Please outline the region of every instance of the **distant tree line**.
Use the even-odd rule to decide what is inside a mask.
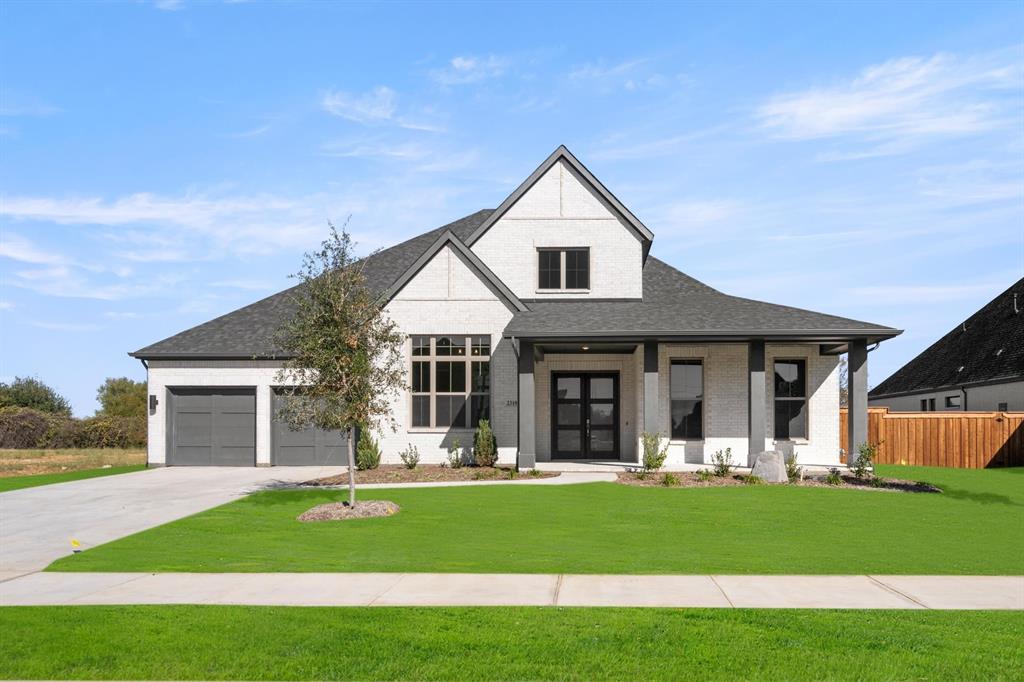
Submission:
[[[55,389],[35,377],[17,377],[9,383],[0,383],[0,448],[34,448],[43,449],[60,448],[145,447],[147,426],[147,384],[142,381],[135,381],[125,377],[106,379],[97,391],[97,399],[100,405],[94,416],[82,419],[73,417],[70,402]]]

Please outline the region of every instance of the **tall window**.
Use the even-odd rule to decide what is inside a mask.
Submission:
[[[806,360],[776,360],[774,364],[774,438],[782,440],[807,437]]]
[[[670,386],[671,438],[681,440],[703,439],[703,368],[701,360],[672,360],[670,368]]]
[[[415,428],[474,428],[480,419],[489,419],[490,397],[490,376],[489,372],[490,336],[413,336],[411,378],[412,400],[411,426]]]
[[[572,248],[570,249],[539,249],[538,254],[538,288],[544,290],[580,290],[589,289],[590,285],[589,270],[589,248]]]

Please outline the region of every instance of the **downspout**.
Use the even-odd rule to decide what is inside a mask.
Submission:
[[[961,384],[960,390],[962,395],[962,406],[961,411],[967,412],[968,410],[967,388]]]

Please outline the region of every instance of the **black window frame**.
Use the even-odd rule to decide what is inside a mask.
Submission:
[[[409,403],[409,429],[415,431],[442,431],[451,429],[472,430],[479,420],[489,418],[491,401],[490,368],[492,340],[490,335],[436,334],[432,335],[411,335]]]
[[[950,410],[958,410],[962,409],[962,397],[959,395],[949,395],[944,397],[944,403],[945,409]]]
[[[704,363],[702,358],[675,358],[670,360],[669,369],[669,421],[670,441],[704,441],[704,414],[703,403],[705,399],[705,380]],[[673,389],[672,372],[676,366],[697,366],[700,370],[700,388],[695,400],[690,398],[682,398],[676,399],[673,395]],[[687,417],[678,431],[673,417],[674,405],[677,402],[696,402],[696,419],[691,419]]]
[[[773,435],[775,441],[804,441],[809,439],[809,400],[807,386],[807,358],[776,358],[773,362]],[[781,380],[776,368],[779,365],[794,365],[798,368],[797,379],[792,382]],[[794,435],[791,426],[793,419],[793,409],[798,406],[802,409],[803,432]],[[783,410],[786,414],[786,420],[780,419],[780,414]],[[802,395],[795,395],[798,391]]]
[[[544,292],[567,291],[589,291],[591,287],[592,271],[589,247],[538,247],[537,252],[537,290]]]

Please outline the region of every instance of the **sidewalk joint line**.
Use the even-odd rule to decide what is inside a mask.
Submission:
[[[83,593],[72,599],[68,600],[69,604],[75,602],[105,591],[116,588],[120,588],[128,584],[148,577],[152,577],[159,574],[153,573],[142,573],[144,574],[134,576],[122,581]]]
[[[878,579],[872,575],[865,576],[870,580],[888,591],[906,599],[918,605],[927,610],[932,610],[931,607],[918,600]]]
[[[714,575],[709,575],[710,580],[714,583],[728,603],[731,608],[736,608],[729,596],[715,578]]]
[[[367,603],[366,607],[375,606],[377,601],[394,588],[406,577],[407,573],[399,573],[397,579],[392,583],[386,587],[371,600]]]
[[[557,606],[560,596],[560,591],[562,586],[564,575],[562,574],[558,574],[557,578],[554,592],[552,600],[552,606]]]
[[[28,576],[36,574],[42,571],[37,569],[38,570],[33,570],[17,575],[0,580],[0,583],[3,583],[24,578]]]

